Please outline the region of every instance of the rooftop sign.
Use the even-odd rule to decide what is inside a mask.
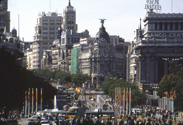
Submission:
[[[148,12],[148,10],[152,10],[161,11],[161,5],[159,4],[159,0],[146,0],[145,8]]]

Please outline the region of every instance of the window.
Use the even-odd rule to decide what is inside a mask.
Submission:
[[[48,30],[48,28],[43,28],[43,30]]]
[[[55,34],[55,32],[50,32],[50,34]]]
[[[54,30],[54,28],[50,28],[50,30]]]
[[[48,34],[48,32],[43,32],[43,34]]]

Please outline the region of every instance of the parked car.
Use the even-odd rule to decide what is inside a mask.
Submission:
[[[51,122],[48,120],[43,120],[39,123],[42,125],[51,125]]]

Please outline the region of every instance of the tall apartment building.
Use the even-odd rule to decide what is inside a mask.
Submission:
[[[35,28],[35,32],[34,41],[37,42],[38,45],[34,46],[39,48],[32,48],[33,51],[36,50],[39,52],[35,52],[39,54],[38,63],[35,61],[37,66],[34,67],[40,68],[41,64],[41,60],[43,56],[43,50],[48,50],[52,44],[52,43],[57,37],[57,32],[60,27],[62,23],[62,16],[54,12],[47,13],[43,12],[42,15],[41,13],[37,19],[37,23]]]
[[[66,72],[70,72],[71,70],[71,49],[72,49],[74,44],[77,43],[79,43],[81,38],[87,38],[89,37],[89,33],[88,30],[83,31],[85,32],[78,33],[77,31],[76,16],[76,12],[70,1],[69,0],[68,6],[64,9],[63,14],[63,24],[60,26],[62,26],[60,30],[58,30],[58,35],[59,37],[54,41],[50,51],[44,51],[44,55],[42,59],[42,63],[41,67],[44,68],[50,68],[50,66],[52,70],[61,70]],[[51,59],[51,64],[50,62]]]
[[[5,31],[4,30],[7,32],[10,32],[10,12],[8,10],[8,0],[1,0],[0,3],[0,32],[1,34]]]

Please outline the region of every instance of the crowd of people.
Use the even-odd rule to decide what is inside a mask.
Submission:
[[[93,114],[87,115],[86,114],[82,117],[81,117],[77,115],[73,115],[69,117],[68,115],[65,115],[64,119],[59,119],[59,114],[53,114],[51,115],[56,117],[54,119],[50,117],[49,118],[47,114],[44,114],[44,118],[50,120],[52,124],[52,125],[56,124],[54,125],[183,125],[183,121],[182,121],[179,119],[178,121],[175,116],[171,112],[154,108],[144,107],[146,108],[141,108],[143,109],[142,112],[131,112],[130,115],[117,115],[119,116],[111,115],[99,114],[91,115]],[[18,124],[18,121],[20,121],[22,116],[21,113],[15,112],[17,111],[13,111],[6,115],[2,113],[4,112],[0,112],[0,124],[4,124],[5,125],[11,122],[12,123]],[[35,123],[35,124],[39,125],[42,118],[41,117],[43,116],[39,116],[39,122]]]

